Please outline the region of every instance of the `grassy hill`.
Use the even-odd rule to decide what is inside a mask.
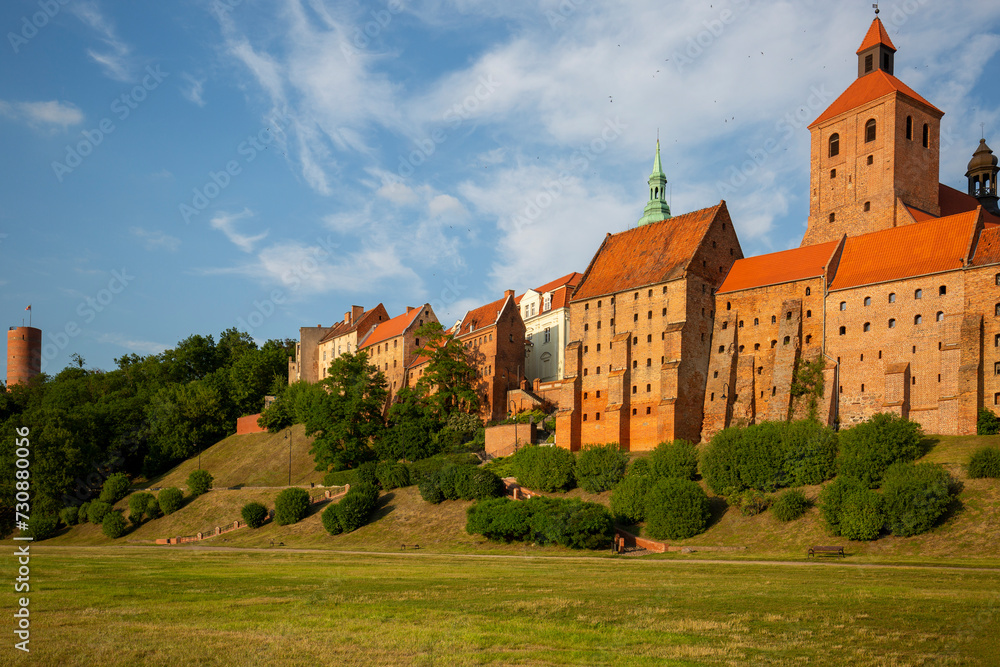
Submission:
[[[324,473],[315,470],[315,460],[309,452],[314,438],[305,436],[304,426],[300,424],[276,433],[260,433],[241,435],[233,435],[206,449],[200,456],[200,466],[213,475],[215,488],[242,486],[287,486],[289,476],[289,441],[286,436],[291,432],[291,485],[321,484]],[[161,476],[149,481],[146,487],[185,487],[188,475],[199,466],[199,457],[193,457]]]

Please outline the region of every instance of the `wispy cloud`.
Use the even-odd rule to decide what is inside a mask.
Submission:
[[[124,348],[133,352],[145,354],[158,354],[166,350],[169,346],[158,342],[132,339],[120,334],[109,334],[105,333],[98,336],[97,341],[101,343],[112,344]]]
[[[204,107],[206,103],[203,98],[204,89],[204,85],[207,80],[206,78],[198,78],[185,72],[182,76],[186,84],[181,89],[182,95],[189,101],[199,107]]]
[[[136,68],[133,60],[131,47],[118,37],[114,24],[104,16],[96,2],[76,2],[70,6],[70,11],[85,24],[97,33],[103,45],[103,49],[87,49],[88,56],[102,67],[106,76],[117,81],[127,82],[133,80]]]
[[[85,118],[83,112],[72,103],[56,101],[28,102],[7,102],[0,99],[0,115],[16,121],[24,123],[34,128],[52,131],[65,130],[71,126],[81,124]]]
[[[146,230],[141,227],[130,227],[130,233],[141,241],[147,250],[152,250],[163,249],[171,252],[175,251],[180,247],[181,241],[177,238],[158,230]]]
[[[237,223],[241,220],[253,217],[253,212],[246,208],[242,212],[233,214],[225,212],[220,212],[211,219],[210,224],[212,228],[223,232],[230,241],[244,252],[252,253],[254,244],[268,236],[268,230],[253,236],[242,234],[237,230]]]

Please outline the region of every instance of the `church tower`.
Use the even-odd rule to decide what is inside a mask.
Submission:
[[[997,177],[1000,170],[998,166],[998,160],[983,138],[969,163],[966,175],[969,185],[968,194],[978,199],[983,208],[994,215],[1000,216],[1000,208],[998,208],[998,200]]]
[[[843,235],[854,236],[912,222],[913,218],[903,209],[903,204],[939,217],[939,134],[942,112],[893,75],[895,48],[881,21],[876,16],[858,50],[858,78],[809,127],[811,134],[810,214],[802,246],[837,240]]]
[[[643,217],[638,220],[637,227],[653,222],[663,221],[671,218],[670,208],[666,200],[666,190],[667,180],[661,165],[659,140],[657,139],[655,158],[652,172],[648,180],[650,196],[649,201],[645,207]]]

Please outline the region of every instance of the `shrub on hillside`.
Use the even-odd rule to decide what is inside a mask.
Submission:
[[[483,468],[473,468],[471,479],[472,491],[472,499],[480,500],[505,496],[506,491],[506,487],[503,481],[493,471]]]
[[[701,533],[706,529],[710,516],[709,501],[703,489],[694,481],[675,478],[664,478],[657,481],[647,494],[645,512],[647,533],[654,539],[684,539]]]
[[[129,521],[134,525],[140,524],[143,520],[146,513],[147,507],[151,501],[155,501],[154,495],[146,492],[139,492],[131,494],[128,501],[129,513]]]
[[[697,474],[698,458],[697,449],[692,443],[682,440],[676,440],[669,442],[660,442],[650,455],[649,462],[655,475],[659,478],[670,477],[693,480]]]
[[[739,465],[743,430],[739,428],[734,427],[721,430],[713,436],[707,446],[702,450],[700,463],[703,477],[711,489],[717,494],[722,494],[728,489],[741,490],[746,487],[740,477],[740,469]]]
[[[76,525],[79,521],[79,507],[75,506],[69,506],[64,508],[60,511],[59,518],[65,525],[70,526]]]
[[[530,499],[527,504],[531,505],[532,515],[529,523],[533,540],[539,544],[558,544],[569,548],[584,549],[598,549],[608,544],[614,529],[613,519],[609,511],[602,505],[583,501],[579,499],[556,499],[540,497]]]
[[[380,485],[383,490],[388,490],[405,487],[411,484],[409,469],[404,465],[399,463],[388,461],[382,461],[377,464],[376,471],[376,477]]]
[[[78,523],[82,524],[89,522],[89,517],[88,513],[90,502],[85,502],[80,505],[78,512]]]
[[[779,521],[788,522],[797,519],[803,515],[809,508],[809,502],[801,491],[796,489],[792,489],[784,492],[779,495],[771,507],[771,512]]]
[[[863,489],[850,494],[845,498],[841,509],[840,524],[840,534],[851,540],[873,540],[878,537],[886,521],[884,497],[872,489]]]
[[[111,511],[112,506],[106,502],[98,501],[100,500],[91,502],[88,508],[88,519],[90,523],[101,525],[105,516]]]
[[[754,489],[746,489],[731,495],[726,498],[728,504],[739,509],[742,515],[747,516],[755,516],[765,511],[771,503],[768,497]]]
[[[241,515],[245,523],[252,529],[260,528],[265,522],[268,515],[268,509],[261,503],[252,501],[245,504],[241,510]]]
[[[125,519],[119,511],[110,511],[104,517],[101,523],[102,527],[102,532],[108,537],[115,540],[125,534],[127,528],[127,524]]]
[[[147,504],[145,515],[147,519],[154,520],[163,516],[158,500],[154,497],[152,497]]]
[[[506,491],[505,485],[496,474],[491,471],[470,465],[450,465],[421,480],[419,488],[422,498],[428,502],[436,504],[444,500],[478,500],[502,496]]]
[[[288,525],[296,523],[306,516],[310,502],[309,493],[304,489],[296,487],[289,487],[280,492],[275,500],[275,524],[280,525]]]
[[[377,474],[376,476],[377,464],[373,461],[367,461],[358,466],[357,471],[357,480],[359,484],[368,484],[373,486],[377,484]]]
[[[466,531],[470,534],[481,534],[489,540],[508,542],[522,539],[529,535],[530,531],[531,508],[530,501],[514,501],[508,498],[495,498],[478,502],[468,508]]]
[[[513,457],[515,461],[514,470],[519,483],[529,489],[548,492],[572,488],[574,481],[575,456],[569,450],[554,446],[527,446],[518,451]]]
[[[445,453],[437,454],[428,458],[406,463],[406,467],[409,469],[411,481],[418,483],[420,479],[432,475],[444,467],[451,465],[479,465],[479,460],[474,454],[467,452],[461,453]]]
[[[207,492],[212,486],[214,478],[207,470],[198,469],[191,472],[187,479],[188,490],[191,497],[197,497]]]
[[[59,523],[59,519],[57,516],[33,512],[27,522],[28,529],[26,532],[37,541],[45,540],[55,535],[58,529]]]
[[[434,475],[428,476],[421,479],[418,486],[420,494],[423,500],[432,504],[438,504],[446,499],[445,498],[438,483],[436,472]]]
[[[329,504],[321,515],[321,522],[325,529],[332,535],[340,534],[343,530],[340,523],[338,504]]]
[[[474,499],[473,477],[473,473],[476,468],[472,466],[455,466],[454,471],[454,491],[456,499],[466,500],[470,500]]]
[[[322,481],[322,485],[326,487],[332,487],[350,485],[355,485],[359,483],[356,469],[348,469],[346,470],[335,471],[326,473]]]
[[[912,461],[920,455],[921,430],[919,424],[888,413],[878,413],[868,420],[840,433],[840,452],[838,458],[838,474],[853,477],[862,481],[872,489],[878,486],[887,468],[894,463],[902,461]]]
[[[128,493],[131,483],[125,473],[114,473],[107,478],[103,485],[99,500],[112,505],[125,497]]]
[[[837,467],[836,462],[839,446],[837,433],[830,428],[822,425],[815,421],[803,420],[783,424],[782,447],[784,451],[784,461],[783,466],[786,484],[790,486],[816,485],[835,476]]]
[[[974,452],[967,467],[968,476],[971,478],[1000,478],[1000,449],[993,447],[981,447]]]
[[[602,445],[590,445],[577,453],[574,469],[575,478],[578,486],[591,493],[599,493],[611,489],[623,478],[628,461],[628,456],[621,451],[620,446],[616,443]]]
[[[840,522],[842,510],[846,498],[853,494],[868,489],[867,485],[858,479],[841,475],[836,478],[833,482],[822,489],[819,496],[819,506],[821,515],[833,534],[840,535]]]
[[[377,502],[378,496],[378,489],[372,484],[360,484],[356,487],[352,487],[348,494],[337,503],[337,515],[342,532],[351,532],[366,524]]]
[[[646,496],[653,484],[654,478],[650,472],[648,464],[644,466],[636,465],[640,463],[645,463],[645,459],[641,459],[633,465],[620,483],[613,490],[610,502],[610,509],[618,521],[627,524],[636,524],[642,522],[645,518],[645,508]]]
[[[977,435],[995,435],[1000,433],[1000,418],[990,410],[986,408],[980,408],[977,420]]]
[[[158,497],[159,506],[165,516],[171,514],[179,509],[183,502],[183,495],[179,488],[173,487],[163,489],[159,492]]]
[[[885,512],[888,526],[893,534],[906,537],[922,533],[930,529],[946,511],[953,498],[951,491],[952,480],[947,472],[939,464],[902,462],[894,464],[887,469],[883,479],[882,494],[885,501]]]

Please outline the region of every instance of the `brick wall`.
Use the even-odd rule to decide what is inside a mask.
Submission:
[[[258,426],[258,421],[260,413],[252,415],[245,416],[237,419],[237,427],[236,434],[247,434],[264,432],[267,430]]]

